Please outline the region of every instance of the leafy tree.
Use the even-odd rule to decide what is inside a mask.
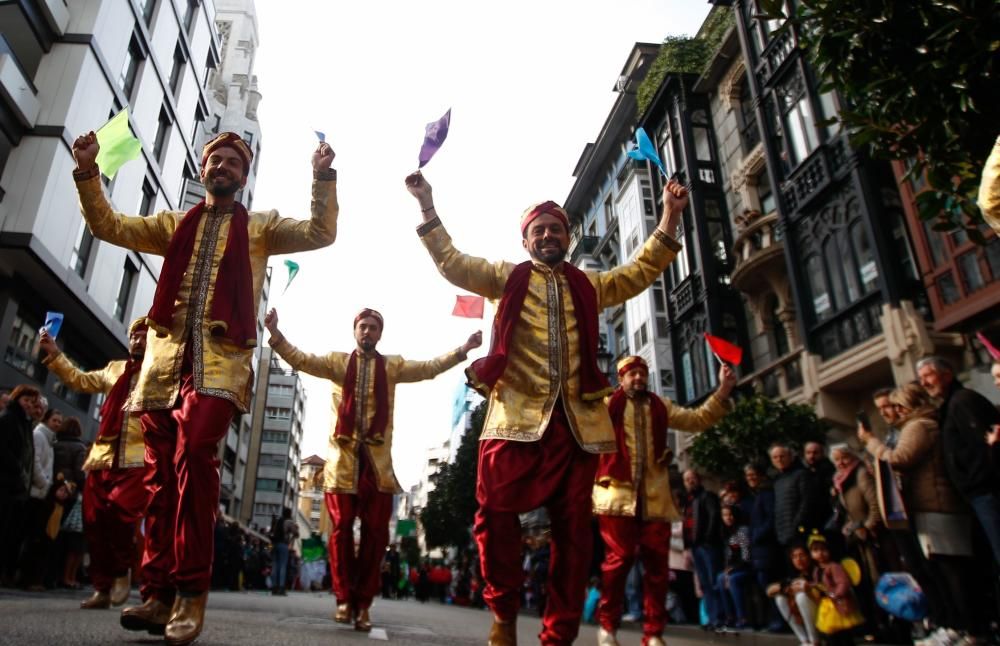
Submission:
[[[944,231],[960,227],[981,244],[983,239],[977,227],[982,219],[974,199],[982,168],[1000,128],[996,112],[1000,106],[1000,81],[997,68],[1000,55],[1000,12],[996,0],[871,0],[861,3],[848,0],[799,0],[783,29],[794,27],[826,89],[836,89],[848,104],[837,117],[849,134],[853,146],[866,149],[876,158],[900,160],[912,165],[908,177],[925,176],[929,188],[916,198],[922,219],[937,219],[934,229]],[[766,17],[785,19],[783,0],[760,0]]]
[[[772,400],[757,392],[753,396],[740,399],[730,413],[712,428],[696,436],[689,452],[694,462],[699,466],[726,479],[739,479],[743,466],[749,463],[767,463],[767,449],[773,442],[784,441],[798,447],[809,441],[823,441],[827,428],[817,417],[811,407]]]
[[[436,488],[429,493],[426,507],[421,511],[420,521],[425,531],[425,539],[428,547],[456,546],[463,549],[470,541],[469,529],[478,506],[475,497],[477,470],[478,442],[486,415],[486,402],[482,402],[472,413],[472,425],[462,438],[454,463],[442,465],[432,479]]]

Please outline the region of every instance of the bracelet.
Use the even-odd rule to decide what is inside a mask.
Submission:
[[[425,213],[435,208],[433,204],[432,205],[426,208],[421,209],[422,213]]]

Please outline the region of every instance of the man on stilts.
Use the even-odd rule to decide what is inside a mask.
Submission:
[[[83,372],[69,361],[46,331],[42,332],[39,346],[47,355],[43,362],[69,390],[84,393],[104,393],[99,430],[83,467],[87,473],[82,496],[83,524],[90,557],[88,572],[94,588],[94,594],[79,605],[84,609],[103,609],[124,604],[130,593],[130,569],[136,561],[136,527],[145,510],[148,498],[143,481],[145,448],[139,414],[125,412],[125,404],[136,383],[145,352],[148,328],[143,317],[134,321],[129,328],[129,356],[127,360],[113,360],[100,370]]]
[[[617,452],[600,455],[592,502],[606,550],[602,568],[601,596],[598,608],[598,646],[618,646],[616,635],[622,617],[625,583],[638,551],[643,567],[643,646],[663,646],[662,632],[666,623],[666,598],[668,586],[671,522],[682,519],[673,501],[668,470],[672,457],[667,441],[667,427],[681,431],[696,432],[709,429],[727,413],[727,401],[736,381],[734,372],[725,364],[720,368],[718,389],[697,409],[685,408],[648,391],[649,372],[647,363],[639,356],[629,356],[618,362],[619,386],[607,401],[618,448]]]
[[[657,228],[633,261],[608,272],[585,272],[564,261],[569,245],[569,215],[551,200],[528,208],[520,219],[523,245],[532,260],[518,264],[486,261],[457,252],[434,209],[431,188],[419,171],[405,178],[408,189],[419,202],[424,221],[417,231],[442,275],[456,286],[500,302],[494,322],[490,354],[467,369],[471,385],[489,399],[488,410],[480,443],[477,491],[478,510],[474,528],[485,583],[484,598],[495,616],[488,643],[505,646],[516,644],[516,620],[523,576],[520,560],[521,531],[518,514],[546,505],[551,520],[552,536],[547,600],[540,637],[542,644],[570,644],[578,633],[592,549],[591,496],[598,454],[616,451],[614,431],[603,398],[613,391],[597,365],[599,310],[624,302],[652,285],[681,248],[673,236],[687,202],[687,190],[676,181],[668,182],[663,191],[664,212]]]
[[[369,608],[381,585],[381,565],[389,539],[388,527],[394,494],[402,492],[393,471],[391,451],[395,389],[397,384],[430,379],[465,360],[469,351],[482,345],[482,333],[477,331],[459,348],[429,361],[410,361],[399,356],[383,355],[375,350],[384,329],[384,318],[377,311],[365,308],[354,319],[354,333],[357,347],[352,353],[334,352],[324,355],[306,354],[291,344],[279,330],[277,312],[272,308],[264,322],[271,335],[269,344],[295,370],[331,380],[334,384],[332,401],[336,416],[330,438],[324,476],[325,502],[332,521],[329,549],[332,584],[338,602],[334,619],[340,623],[353,623],[356,630],[366,632],[372,629]],[[355,518],[361,519],[361,533],[356,556],[353,529]]]
[[[248,412],[252,381],[253,348],[257,345],[257,313],[269,255],[318,249],[334,243],[338,210],[335,172],[330,166],[335,152],[322,142],[312,157],[313,175],[311,220],[303,221],[280,217],[276,211],[250,212],[234,197],[245,184],[253,155],[248,145],[235,133],[222,133],[203,147],[201,177],[206,189],[206,199],[186,213],[165,210],[151,217],[130,217],[114,211],[104,195],[96,162],[99,145],[93,132],[75,140],[76,179],[83,215],[95,237],[135,251],[165,256],[147,323],[150,328],[145,359],[126,407],[131,412],[141,412],[146,452],[145,483],[149,496],[145,525],[145,548],[142,565],[142,605],[124,609],[120,620],[124,628],[164,634],[168,644],[186,644],[196,639],[202,630],[213,561],[213,533],[219,498],[218,442],[225,436],[234,415]]]

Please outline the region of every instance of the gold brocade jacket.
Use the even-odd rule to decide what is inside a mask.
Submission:
[[[165,337],[149,332],[143,366],[127,405],[129,411],[170,409],[179,395],[181,372],[186,343],[192,342],[192,370],[196,391],[200,394],[228,399],[242,413],[248,412],[252,380],[253,349],[235,345],[227,339],[212,334],[208,325],[218,270],[228,238],[231,214],[206,207],[197,231],[193,253],[179,289],[171,328]],[[269,256],[317,249],[334,243],[338,212],[335,173],[316,173],[312,187],[311,220],[281,218],[276,210],[249,212],[248,230],[255,312],[258,308]],[[184,212],[163,211],[148,217],[131,217],[113,211],[104,194],[99,176],[77,181],[83,215],[95,237],[138,252],[164,255]]]
[[[324,471],[324,490],[332,493],[355,494],[358,486],[358,450],[365,450],[370,464],[374,467],[378,491],[385,493],[402,493],[393,470],[391,452],[395,388],[397,384],[427,380],[459,364],[467,356],[459,349],[428,361],[411,361],[395,355],[384,355],[388,396],[388,416],[383,443],[375,444],[362,441],[375,415],[375,367],[374,354],[358,353],[355,400],[357,408],[356,423],[352,439],[334,436],[342,397],[342,387],[351,353],[335,352],[320,356],[302,352],[283,337],[272,337],[268,343],[293,369],[332,381],[332,414],[327,459]]]
[[[616,447],[614,433],[606,405],[601,400],[583,401],[580,395],[577,321],[568,283],[560,267],[554,269],[536,262],[536,271],[532,271],[519,322],[515,327],[505,371],[490,393],[487,414],[481,439],[501,439],[530,442],[539,440],[547,427],[555,404],[561,397],[572,432],[582,448],[591,453],[613,452]],[[418,227],[418,232],[441,274],[457,286],[490,299],[499,299],[515,264],[501,261],[493,263],[457,252],[440,221],[436,218]],[[622,303],[645,290],[660,276],[681,248],[675,240],[657,229],[633,261],[606,272],[586,272],[596,291],[598,305],[601,309]]]
[[[83,465],[84,470],[102,470],[116,468],[130,468],[143,467],[145,449],[139,414],[127,414],[122,429],[116,434],[96,439]],[[66,358],[63,353],[46,358],[43,362],[70,390],[83,393],[109,393],[124,371],[126,364],[125,360],[111,361],[103,369],[85,372],[81,371]],[[131,386],[134,387],[136,380],[134,376]]]
[[[605,484],[595,483],[592,496],[595,514],[632,517],[639,515],[642,520],[675,522],[682,518],[674,503],[668,472],[669,460],[653,455],[652,417],[648,397],[643,397],[637,406],[635,398],[627,398],[624,414],[624,426],[627,449],[630,457],[632,482],[619,482],[612,480]],[[689,432],[698,432],[708,429],[720,420],[727,412],[727,403],[714,393],[696,409],[686,408],[675,404],[667,398],[661,398],[668,411],[668,424],[671,429]],[[638,494],[641,487],[642,509],[637,509]],[[658,396],[651,393],[647,396]]]

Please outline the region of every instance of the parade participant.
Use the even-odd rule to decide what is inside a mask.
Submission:
[[[725,365],[719,369],[719,388],[697,409],[684,408],[648,390],[649,366],[640,356],[628,356],[619,361],[617,366],[620,385],[607,402],[616,438],[617,452],[600,456],[593,496],[594,511],[605,546],[605,556],[602,566],[601,598],[598,613],[598,643],[602,646],[617,646],[616,632],[621,621],[625,583],[638,551],[642,563],[643,617],[643,645],[663,646],[662,634],[666,621],[666,599],[668,583],[671,523],[681,519],[671,492],[668,467],[672,457],[667,441],[667,428],[691,432],[703,431],[718,422],[726,413],[727,401],[736,381],[733,371]]]
[[[384,318],[377,311],[365,308],[354,318],[354,332],[357,348],[350,353],[334,352],[324,355],[306,354],[291,344],[278,329],[278,315],[274,308],[266,315],[265,324],[271,334],[270,345],[295,370],[330,380],[334,383],[332,401],[336,416],[332,426],[324,475],[325,502],[332,522],[329,546],[332,586],[338,602],[334,617],[338,623],[353,623],[356,630],[371,631],[369,608],[380,586],[380,567],[389,540],[388,527],[394,493],[403,493],[393,472],[391,452],[395,388],[397,384],[430,379],[465,360],[469,351],[482,345],[482,332],[476,332],[459,348],[429,361],[411,361],[398,356],[380,354],[375,350],[384,330]],[[356,552],[353,529],[355,518],[361,519],[360,541]]]
[[[599,453],[616,451],[615,433],[603,398],[613,391],[597,365],[598,312],[639,294],[659,278],[681,247],[673,237],[688,200],[686,188],[672,180],[663,188],[663,215],[655,231],[632,261],[609,272],[585,272],[564,261],[569,245],[568,213],[551,200],[528,208],[521,218],[522,243],[531,260],[517,265],[507,262],[493,263],[457,252],[434,209],[431,187],[418,171],[405,178],[408,189],[418,201],[424,221],[417,231],[442,275],[457,286],[490,299],[499,299],[489,356],[474,363],[467,371],[471,384],[490,401],[480,444],[477,489],[478,508],[474,528],[485,586],[484,598],[495,616],[489,639],[490,644],[516,644],[516,621],[523,575],[520,565],[520,513],[546,505],[552,525],[552,547],[541,643],[571,643],[578,633],[592,550],[591,495]]]
[[[335,152],[322,142],[312,156],[313,175],[311,220],[303,221],[280,217],[276,211],[248,212],[235,195],[245,185],[253,155],[247,144],[235,133],[222,133],[204,146],[200,176],[206,190],[206,199],[186,213],[165,210],[150,217],[130,217],[113,211],[102,190],[96,159],[99,149],[95,134],[89,133],[75,140],[76,179],[83,215],[95,237],[135,251],[165,256],[147,322],[150,328],[146,356],[126,406],[129,412],[141,411],[147,463],[145,483],[150,498],[145,521],[145,550],[141,569],[143,605],[124,609],[121,624],[129,630],[165,631],[166,642],[179,645],[196,639],[202,629],[213,560],[213,526],[219,498],[218,442],[224,437],[234,415],[248,412],[257,324],[256,316],[269,256],[326,247],[335,240],[337,215],[336,172],[330,166]]]
[[[88,570],[95,592],[80,604],[83,609],[103,609],[124,604],[130,592],[130,568],[134,562],[136,525],[143,514],[148,498],[143,482],[145,449],[139,414],[125,412],[123,408],[136,381],[145,352],[148,327],[144,317],[134,321],[129,328],[129,359],[111,361],[103,369],[84,372],[73,365],[46,331],[41,332],[39,347],[47,356],[42,362],[70,390],[83,393],[103,393],[105,398],[101,408],[101,420],[98,433],[83,467],[88,473],[83,489],[84,532],[89,547],[90,563]]]

